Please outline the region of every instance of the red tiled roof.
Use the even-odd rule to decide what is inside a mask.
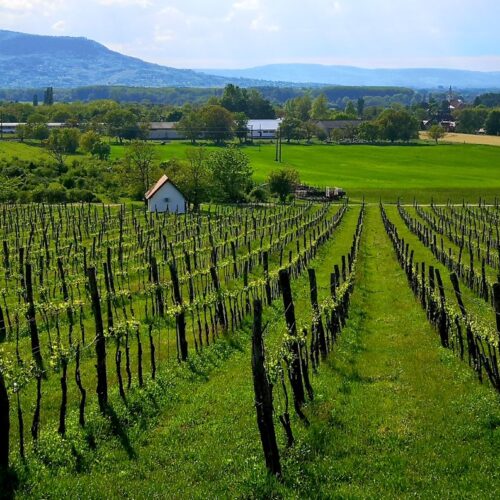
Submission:
[[[170,182],[169,178],[165,175],[163,175],[158,181],[153,188],[152,188],[146,193],[145,198],[148,200],[153,197],[156,192],[163,187],[166,183]]]

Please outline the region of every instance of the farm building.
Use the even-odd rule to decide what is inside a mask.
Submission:
[[[181,192],[165,174],[158,181],[153,188],[148,191],[145,196],[148,204],[148,210],[151,212],[160,212],[185,213],[187,206],[187,200]]]
[[[248,130],[248,139],[273,139],[277,137],[277,132],[280,126],[282,119],[250,119],[247,126]]]
[[[151,140],[178,140],[186,138],[184,133],[176,128],[178,122],[152,122],[148,124],[149,128],[149,134],[148,138]]]

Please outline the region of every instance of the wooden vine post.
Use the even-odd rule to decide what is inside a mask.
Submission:
[[[288,332],[291,338],[290,345],[290,350],[293,358],[288,362],[288,374],[294,397],[294,405],[298,414],[302,415],[301,408],[305,401],[305,395],[301,370],[301,360],[297,337],[297,332],[295,314],[289,274],[286,269],[279,270],[279,278],[283,299],[286,321]]]
[[[310,268],[309,267],[308,272],[310,288],[310,297],[313,313],[313,326],[318,337],[319,343],[319,348],[321,353],[323,357],[326,357],[328,351],[325,333],[318,302],[318,296],[316,275],[314,269]]]
[[[96,270],[94,266],[87,269],[87,273],[91,298],[93,314],[94,314],[96,332],[95,345],[97,360],[97,394],[100,409],[102,413],[106,413],[108,398],[106,362],[106,344],[105,340],[102,316],[100,300],[96,276]]]
[[[277,444],[273,416],[273,406],[272,385],[268,379],[265,366],[265,355],[263,339],[262,322],[262,302],[259,300],[254,300],[254,316],[252,346],[252,365],[253,381],[255,397],[255,405],[258,425],[267,468],[270,474],[280,477],[282,472],[281,468],[279,452]]]
[[[9,441],[10,425],[9,410],[10,412],[9,400],[4,378],[2,373],[0,370],[0,486],[2,477],[6,474],[9,466]]]
[[[29,326],[31,341],[32,354],[37,366],[40,371],[43,371],[43,362],[42,358],[37,325],[36,321],[34,300],[32,278],[32,267],[30,263],[26,263],[24,281],[25,279],[26,291],[26,301],[28,306],[26,314]]]
[[[180,310],[176,314],[176,322],[180,353],[180,360],[185,361],[188,356],[188,346],[186,338],[186,326],[185,315],[179,281],[175,264],[173,261],[169,263],[169,267],[172,281],[175,301]]]
[[[496,326],[498,337],[498,348],[500,352],[500,283],[496,282],[493,286],[493,291],[494,305],[496,320]]]

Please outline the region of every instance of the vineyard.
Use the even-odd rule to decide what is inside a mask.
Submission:
[[[180,496],[189,487],[192,496],[300,496],[317,488],[318,496],[400,496],[415,491],[412,469],[418,468],[424,493],[458,492],[465,484],[472,495],[485,491],[493,498],[499,487],[500,415],[498,400],[500,390],[500,204],[494,203],[365,205],[344,203],[237,207],[219,206],[188,215],[153,214],[132,206],[84,205],[6,205],[0,207],[1,270],[0,325],[0,470],[5,472],[6,494],[58,497],[72,493],[80,497],[125,496]],[[440,439],[439,449],[430,452],[423,435]]]

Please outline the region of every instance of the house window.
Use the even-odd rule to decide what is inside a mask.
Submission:
[[[163,200],[167,203],[170,202],[170,198],[167,197]]]

